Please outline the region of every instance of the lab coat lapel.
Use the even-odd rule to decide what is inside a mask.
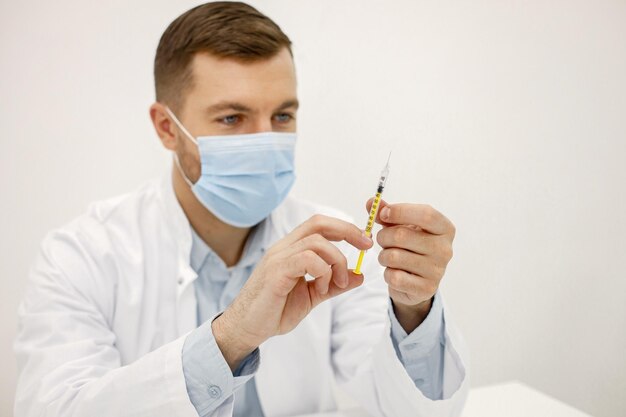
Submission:
[[[176,295],[177,305],[177,319],[178,335],[181,336],[191,331],[197,327],[197,302],[194,290],[193,283],[197,277],[197,274],[190,265],[191,237],[191,227],[174,193],[171,175],[164,175],[161,184],[161,199],[165,215],[164,221],[168,224],[172,238],[176,242],[177,251],[176,255],[178,267],[176,276],[172,277],[177,283],[177,291]]]

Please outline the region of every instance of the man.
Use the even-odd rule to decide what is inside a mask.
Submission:
[[[333,384],[335,380],[373,416],[458,416],[468,391],[467,373],[462,343],[445,314],[438,286],[452,254],[453,225],[439,212],[424,204],[382,204],[378,221],[383,227],[376,239],[383,251],[370,250],[360,275],[351,271],[359,250],[372,249],[373,241],[339,212],[286,197],[294,179],[293,157],[298,103],[290,40],[273,21],[246,4],[219,2],[197,6],[173,21],[161,37],[155,60],[156,101],[150,108],[150,116],[163,146],[174,154],[171,174],[132,193],[93,205],[88,213],[47,236],[30,276],[29,286],[20,309],[20,329],[15,345],[20,371],[15,407],[15,416],[281,416],[335,410]]]

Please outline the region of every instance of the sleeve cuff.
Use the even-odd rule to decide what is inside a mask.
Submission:
[[[441,343],[443,339],[443,308],[439,291],[434,296],[430,311],[425,320],[414,330],[408,335],[400,324],[394,312],[390,298],[388,311],[391,324],[391,336],[399,354],[402,357],[403,361],[410,362],[417,360],[426,356],[431,352],[433,348]]]
[[[218,314],[188,334],[184,343],[182,353],[182,365],[188,394],[191,402],[200,416],[204,417],[209,415],[214,411],[225,401],[232,396],[233,392],[250,380],[259,367],[260,357],[258,348],[245,358],[233,374],[230,369],[219,348],[212,333],[212,321],[220,315]]]
[[[234,391],[251,379],[257,371],[259,367],[260,361],[260,351],[258,347],[246,357],[235,371],[233,374],[234,378],[234,383],[233,387]]]

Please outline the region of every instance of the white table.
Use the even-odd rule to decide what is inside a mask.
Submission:
[[[505,383],[471,389],[462,417],[545,417],[590,417],[589,415],[520,382],[512,381]]]
[[[505,383],[471,389],[462,417],[589,417],[589,415],[517,381],[513,381]],[[352,409],[331,413],[311,414],[298,417],[367,417],[366,413],[358,409]]]

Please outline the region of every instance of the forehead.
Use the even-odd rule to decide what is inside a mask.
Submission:
[[[227,100],[238,101],[255,108],[273,104],[296,98],[296,78],[293,60],[288,50],[285,48],[271,58],[248,62],[244,62],[229,58],[219,58],[207,53],[199,53],[194,56],[191,65],[193,82],[187,98],[188,105],[209,105],[216,102]]]

